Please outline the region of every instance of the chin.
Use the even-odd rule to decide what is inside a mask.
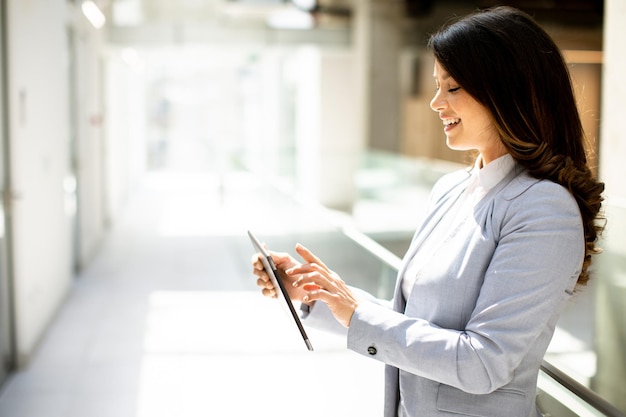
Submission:
[[[464,151],[468,150],[468,148],[455,143],[452,139],[452,141],[448,138],[447,137],[446,143],[447,147],[452,150],[459,151]]]
[[[446,144],[449,149],[457,151],[468,151],[478,149],[475,147],[471,146],[467,144],[459,143],[458,139],[451,139],[450,137],[446,137]]]

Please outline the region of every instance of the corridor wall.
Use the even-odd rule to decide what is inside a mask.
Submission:
[[[17,367],[27,364],[54,316],[68,294],[73,282],[75,267],[81,257],[88,257],[102,237],[104,215],[99,208],[104,186],[95,174],[90,176],[89,170],[97,170],[102,156],[98,140],[97,107],[91,99],[98,96],[87,89],[99,82],[96,67],[90,63],[97,61],[97,54],[86,53],[86,49],[75,56],[74,39],[90,44],[95,32],[83,29],[85,21],[78,7],[64,0],[6,0],[8,151],[10,182],[3,185],[13,197],[6,208],[12,235],[11,248],[14,345]],[[76,166],[82,166],[85,182],[80,202],[76,198],[75,178],[81,178]],[[80,73],[80,81],[73,70],[72,64]],[[79,224],[76,220],[82,215],[83,222]]]
[[[12,249],[15,333],[18,364],[25,364],[51,318],[68,291],[71,281],[71,247],[70,218],[66,215],[63,184],[69,169],[69,153],[68,48],[64,25],[65,9],[63,0],[28,2],[14,0],[7,3],[8,76],[9,152],[11,183],[14,197],[10,211],[13,234]]]

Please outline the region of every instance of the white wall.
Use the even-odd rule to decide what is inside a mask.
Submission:
[[[605,5],[604,40],[604,64],[602,102],[601,147],[601,175],[606,184],[608,196],[612,200],[626,204],[626,189],[623,185],[624,178],[626,178],[626,165],[624,161],[626,154],[626,131],[624,127],[623,120],[626,113],[626,84],[623,77],[626,73],[626,55],[624,55],[624,39],[626,35],[626,27],[623,23],[626,18],[626,3],[622,0],[606,0]]]
[[[332,208],[349,209],[353,203],[356,191],[354,178],[365,146],[362,124],[362,104],[357,98],[360,77],[354,49],[346,48],[321,48],[313,46],[304,46],[294,49],[276,50],[265,53],[243,97],[243,135],[248,167],[254,172],[271,177],[287,177],[295,181],[294,186],[307,198]]]
[[[84,266],[92,259],[102,239],[105,229],[104,184],[105,186],[103,161],[104,147],[104,119],[102,99],[102,68],[103,32],[93,27],[77,8],[71,11],[74,36],[73,40],[75,69],[73,78],[75,99],[75,110],[74,121],[76,132],[76,152],[77,161],[76,174],[78,178],[78,241],[77,262],[79,266]]]
[[[356,63],[353,51],[343,50],[331,51],[326,51],[321,55],[320,68],[320,83],[319,87],[320,95],[319,145],[322,157],[320,164],[320,182],[319,201],[328,207],[349,210],[356,197],[355,175],[360,166],[361,158],[366,146],[365,137],[358,134],[362,131],[357,124],[360,114],[361,108],[356,106],[354,102],[357,96]]]
[[[328,207],[346,210],[350,209],[355,197],[355,176],[365,144],[365,138],[359,134],[361,130],[358,123],[361,108],[355,102],[357,86],[357,74],[354,51],[347,49],[339,49],[335,50],[312,48],[302,48],[296,56],[299,70],[298,75],[295,111],[296,161],[298,188],[308,197]]]
[[[12,184],[17,197],[12,208],[14,286],[17,354],[19,363],[25,364],[47,325],[67,293],[72,280],[70,221],[65,209],[64,181],[69,170],[68,148],[69,150],[68,44],[65,26],[66,9],[65,0],[8,0],[7,7],[9,136]]]
[[[79,185],[79,238],[76,256],[80,265],[86,263],[93,255],[105,232],[103,202],[105,183],[103,176],[100,56],[102,34],[88,24],[78,7],[72,7],[64,0],[7,0],[9,150],[11,186],[15,196],[9,218],[12,230],[12,249],[16,339],[18,366],[26,364],[73,284],[74,239],[72,231],[73,214],[66,189],[67,178],[72,178],[71,148],[72,128],[75,128]],[[75,72],[71,78],[71,44],[70,29],[74,31]],[[71,114],[71,91],[75,91],[75,115]]]
[[[103,152],[106,189],[105,202],[105,214],[107,221],[114,223],[120,216],[134,186],[145,172],[145,111],[145,79],[141,72],[141,69],[128,64],[122,57],[124,51],[112,51],[107,60],[105,75],[105,123],[106,127]]]
[[[600,177],[605,183],[606,189],[604,206],[607,220],[607,226],[600,245],[604,251],[599,257],[596,287],[596,312],[595,340],[598,357],[596,377],[593,382],[594,388],[603,397],[621,409],[626,410],[626,389],[623,384],[626,379],[626,357],[624,353],[626,334],[625,318],[626,314],[626,275],[625,265],[626,255],[626,188],[623,183],[626,176],[626,132],[623,121],[626,110],[624,75],[626,71],[626,57],[624,53],[624,40],[626,36],[626,27],[623,22],[626,18],[626,3],[622,0],[606,0],[605,4],[604,25],[604,53],[600,155]]]

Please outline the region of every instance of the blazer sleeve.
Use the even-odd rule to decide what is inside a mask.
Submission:
[[[464,330],[443,328],[423,319],[413,318],[373,303],[362,303],[355,312],[348,333],[348,348],[408,372],[476,394],[490,393],[511,381],[516,368],[533,347],[533,343],[545,329],[546,323],[556,318],[565,300],[570,296],[580,271],[584,254],[584,234],[578,206],[572,196],[562,187],[548,181],[540,181],[504,203],[500,212],[494,212],[489,224],[482,226],[496,241],[495,249],[491,255],[477,299],[467,300],[473,309]],[[446,301],[442,293],[441,303]]]

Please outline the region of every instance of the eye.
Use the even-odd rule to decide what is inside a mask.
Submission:
[[[461,89],[461,87],[456,87],[454,88],[450,88],[448,91],[448,92],[453,93]]]

